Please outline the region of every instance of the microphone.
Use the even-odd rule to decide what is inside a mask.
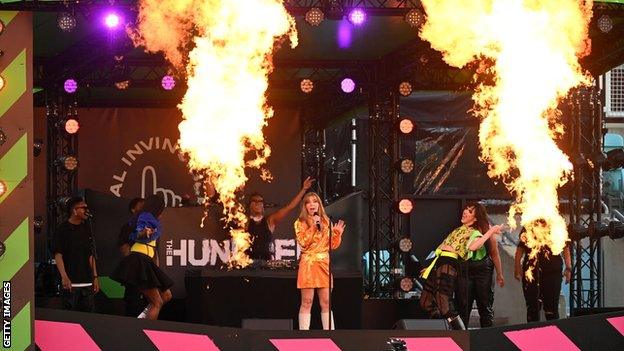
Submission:
[[[318,231],[319,230],[320,232],[321,228],[320,221],[315,221],[315,223]],[[315,211],[314,216],[319,216],[319,214],[320,213],[316,212]]]
[[[92,219],[94,219],[94,215],[90,212],[86,212],[85,214],[87,218]]]

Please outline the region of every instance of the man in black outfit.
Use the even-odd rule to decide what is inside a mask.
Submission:
[[[54,237],[53,248],[56,264],[62,280],[62,300],[64,309],[88,312],[94,312],[94,294],[99,291],[99,285],[95,258],[93,253],[92,238],[92,233],[89,225],[85,222],[88,218],[88,207],[84,200],[78,196],[68,200],[67,207],[69,218],[58,227]]]
[[[145,303],[142,301],[140,292],[137,288],[131,285],[127,285],[125,288],[124,293],[125,310],[126,316],[137,316],[143,310]],[[130,221],[127,219],[120,229],[120,231],[117,244],[123,257],[129,255],[130,249],[134,243],[130,238],[130,235],[134,229],[130,227]],[[128,206],[130,217],[133,217],[141,211],[146,200],[142,198],[133,198]]]
[[[302,188],[288,204],[275,212],[265,217],[264,208],[264,201],[263,196],[257,193],[252,194],[249,199],[249,219],[247,231],[251,234],[252,244],[246,253],[251,259],[258,260],[270,260],[272,256],[270,245],[272,241],[272,236],[276,226],[282,220],[296,207],[303,196],[312,185],[313,180],[309,176],[303,183]]]

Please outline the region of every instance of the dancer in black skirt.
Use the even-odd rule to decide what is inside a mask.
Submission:
[[[156,243],[162,232],[162,227],[159,219],[165,207],[163,196],[153,195],[146,199],[143,211],[133,217],[130,221],[130,225],[133,230],[129,238],[135,242],[130,249],[130,254],[124,258],[113,273],[112,278],[125,286],[136,287],[143,295],[149,303],[143,314],[149,319],[156,320],[163,305],[171,299],[172,295],[170,289],[174,282],[158,267],[158,259]]]

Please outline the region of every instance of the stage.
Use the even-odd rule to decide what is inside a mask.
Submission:
[[[142,320],[132,318],[45,309],[36,309],[35,340],[40,350],[67,350],[71,349],[92,350],[256,350],[300,351],[307,350],[343,350],[364,351],[395,350],[386,343],[391,338],[404,339],[408,350],[448,351],[469,350],[525,350],[529,351],[546,350],[620,350],[624,348],[624,312],[570,318],[547,323],[545,322],[469,331],[380,330],[292,331],[264,331],[217,327],[195,324]]]

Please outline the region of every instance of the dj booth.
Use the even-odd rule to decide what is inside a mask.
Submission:
[[[292,268],[272,269],[255,269],[221,270],[205,268],[193,271],[188,271],[185,277],[187,321],[226,327],[241,327],[243,319],[292,319],[294,328],[297,328],[298,313],[300,302],[300,293],[296,286],[297,270]],[[361,272],[335,271],[334,276],[334,286],[331,303],[337,329],[359,329],[361,325],[363,286]],[[316,295],[312,311],[311,329],[321,329],[320,309]]]

